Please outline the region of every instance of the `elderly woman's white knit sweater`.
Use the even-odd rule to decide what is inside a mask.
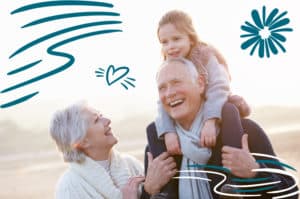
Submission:
[[[143,175],[143,169],[142,165],[139,161],[132,157],[127,155],[122,155],[116,151],[112,152],[110,167],[110,174],[100,165],[95,161],[87,157],[85,161],[81,164],[75,162],[71,163],[69,168],[61,177],[57,185],[56,190],[56,199],[122,199],[122,194],[120,190],[128,181],[129,177],[139,175]]]

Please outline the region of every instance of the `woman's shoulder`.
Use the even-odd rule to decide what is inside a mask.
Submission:
[[[123,160],[124,160],[130,169],[133,169],[134,173],[138,174],[142,174],[143,172],[143,165],[140,160],[139,160],[135,157],[129,154],[123,153],[121,155]]]
[[[72,189],[72,185],[73,185],[75,180],[74,179],[75,177],[73,173],[68,169],[59,177],[59,178],[56,184],[55,192],[59,195],[63,193],[67,193]]]
[[[69,169],[68,169],[63,173],[62,173],[57,182],[56,187],[58,189],[65,189],[72,184],[73,184],[76,178],[76,175]]]
[[[123,153],[122,152],[122,156],[123,160],[124,160],[129,163],[132,164],[141,164],[141,162],[135,157],[129,154]]]

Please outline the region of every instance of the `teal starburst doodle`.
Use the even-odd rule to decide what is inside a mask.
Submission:
[[[115,67],[114,65],[110,65],[107,69],[106,72],[104,68],[99,68],[95,71],[96,77],[105,77],[107,85],[110,86],[114,84],[115,83],[120,82],[121,86],[122,85],[127,91],[129,86],[134,87],[135,87],[134,82],[137,80],[135,79],[127,76],[129,72],[129,67],[125,66]]]
[[[286,16],[287,15],[287,11],[280,13],[278,8],[273,9],[270,14],[266,17],[266,8],[267,7],[263,6],[262,11],[262,15],[260,15],[258,11],[254,9],[251,14],[254,24],[247,21],[241,27],[242,30],[246,32],[246,34],[243,34],[239,37],[248,39],[242,43],[241,48],[244,50],[251,48],[250,55],[252,56],[256,49],[258,48],[258,54],[260,58],[268,57],[269,58],[271,54],[277,55],[279,51],[278,52],[278,47],[283,52],[287,52],[283,44],[287,40],[283,33],[286,32],[292,32],[293,30],[292,28],[286,27],[290,21]]]

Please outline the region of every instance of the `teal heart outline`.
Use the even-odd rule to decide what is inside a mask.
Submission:
[[[109,86],[116,82],[125,76],[129,73],[129,68],[125,66],[123,66],[115,68],[114,65],[110,65],[107,70],[106,75],[106,79],[107,83]],[[125,72],[121,75],[111,81],[110,80],[110,76],[109,78],[110,73],[112,73],[111,77],[112,76],[113,77],[116,72],[121,70],[125,70]],[[112,72],[110,72],[111,70]]]

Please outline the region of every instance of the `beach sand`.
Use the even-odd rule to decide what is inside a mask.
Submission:
[[[24,132],[13,124],[6,121],[1,123],[0,136],[1,143],[0,148],[0,199],[47,199],[54,198],[54,193],[55,185],[60,176],[67,167],[67,164],[63,163],[62,159],[49,136],[46,132],[40,133],[34,133]],[[290,130],[283,130],[279,128],[268,135],[271,141],[276,154],[281,158],[283,162],[293,167],[299,171],[300,169],[300,147],[299,143],[300,139],[300,129],[288,128]],[[131,134],[124,133],[119,135],[119,142],[116,147],[119,150],[133,155],[143,162],[143,152],[146,142],[145,133],[145,126],[151,121],[151,117],[142,121],[136,132],[132,132],[133,127],[126,121],[119,123],[115,128],[116,132],[122,130]],[[275,129],[275,124],[279,122],[273,118],[272,123],[264,118],[269,118],[268,114],[261,118],[262,114],[254,115],[256,122],[257,120],[269,129]],[[298,115],[295,115],[294,120],[289,119],[289,121],[294,121],[293,124],[300,124]],[[300,177],[300,172],[291,172],[299,181]],[[118,129],[118,125],[123,127]],[[271,111],[270,114],[275,113]],[[291,124],[290,126],[296,126]]]

